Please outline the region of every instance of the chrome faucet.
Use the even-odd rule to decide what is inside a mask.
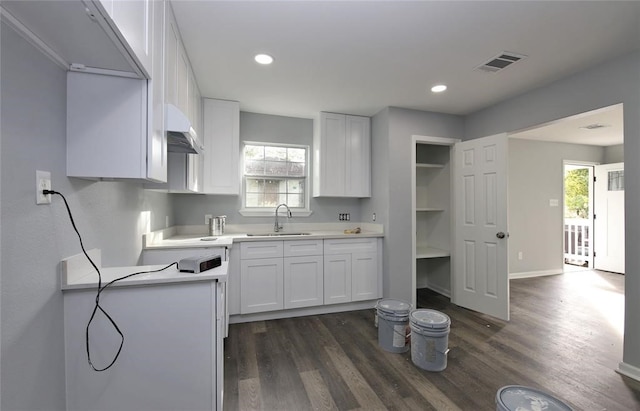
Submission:
[[[277,206],[275,212],[275,219],[274,230],[275,232],[279,232],[283,227],[279,225],[278,218],[278,212],[280,207],[283,206],[286,208],[287,212],[287,217],[290,218],[292,217],[292,214],[289,208],[286,204],[282,203]]]

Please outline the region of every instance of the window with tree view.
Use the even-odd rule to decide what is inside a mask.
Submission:
[[[286,203],[291,208],[306,208],[307,154],[307,148],[302,146],[280,145],[262,145],[258,143],[247,143],[244,147],[243,161],[244,167],[244,208],[273,208],[282,203]]]

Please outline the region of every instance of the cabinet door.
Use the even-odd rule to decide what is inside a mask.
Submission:
[[[324,304],[330,304],[350,302],[352,293],[352,279],[351,258],[351,254],[338,254],[334,255],[324,255]]]
[[[345,190],[345,177],[346,173],[345,166],[346,162],[345,141],[345,115],[332,113],[321,113],[320,120],[320,131],[317,133],[318,139],[314,144],[315,156],[319,159],[314,177],[314,196],[332,196],[337,197],[344,196]]]
[[[244,314],[268,311],[280,310],[284,308],[283,299],[283,258],[271,258],[268,259],[241,260],[241,313]]]
[[[323,304],[323,256],[305,256],[303,257],[288,257],[284,259],[284,309],[314,306]]]
[[[102,178],[147,179],[147,97],[147,80],[74,72],[67,72],[67,177]]]
[[[101,1],[120,32],[124,37],[127,43],[141,64],[148,77],[150,77],[152,70],[152,34],[153,20],[152,18],[155,2],[151,0],[125,1]]]
[[[171,8],[170,3],[166,4],[165,23],[165,81],[165,101],[168,103],[178,107],[177,82],[178,45],[180,41],[179,31]]]
[[[176,79],[177,107],[188,116],[189,110],[189,78],[190,66],[188,58],[182,42],[178,41],[177,56]],[[189,121],[193,121],[190,117]]]
[[[370,125],[370,119],[367,117],[353,116],[346,116],[345,147],[346,158],[345,171],[345,196],[350,197],[371,197],[371,185],[370,176],[371,172]]]
[[[238,195],[240,191],[240,165],[239,153],[240,149],[239,138],[239,103],[234,101],[203,99],[204,145],[204,193],[212,194]]]
[[[352,301],[358,301],[375,299],[380,297],[378,286],[378,256],[374,253],[354,253],[352,256]]]
[[[167,156],[167,142],[165,130],[164,117],[165,110],[164,107],[165,98],[164,93],[165,56],[164,33],[164,1],[155,1],[153,5],[152,40],[152,57],[151,78],[148,82],[148,87],[150,95],[148,100],[151,102],[149,123],[150,127],[147,150],[147,174],[149,179],[159,182],[167,182],[168,157]]]

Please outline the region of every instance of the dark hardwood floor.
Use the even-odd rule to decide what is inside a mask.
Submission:
[[[540,389],[560,398],[577,410],[640,410],[640,384],[614,372],[622,356],[622,336],[624,276],[596,271],[584,271],[561,275],[511,281],[511,322],[505,322],[455,306],[445,297],[427,290],[419,290],[418,307],[435,309],[450,315],[452,322],[449,340],[448,366],[443,372],[426,372],[413,365],[409,352],[402,354],[387,353],[378,346],[373,310],[369,310],[232,325],[225,343],[225,386],[224,409],[232,410],[496,410],[495,397],[499,388],[506,385],[524,385]]]

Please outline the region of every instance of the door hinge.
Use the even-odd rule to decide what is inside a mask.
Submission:
[[[596,253],[594,250],[593,255],[594,259],[596,257]]]
[[[594,221],[596,218],[596,214],[594,214],[593,217]]]
[[[593,178],[594,183],[595,181],[596,183],[597,178],[595,175]]]

